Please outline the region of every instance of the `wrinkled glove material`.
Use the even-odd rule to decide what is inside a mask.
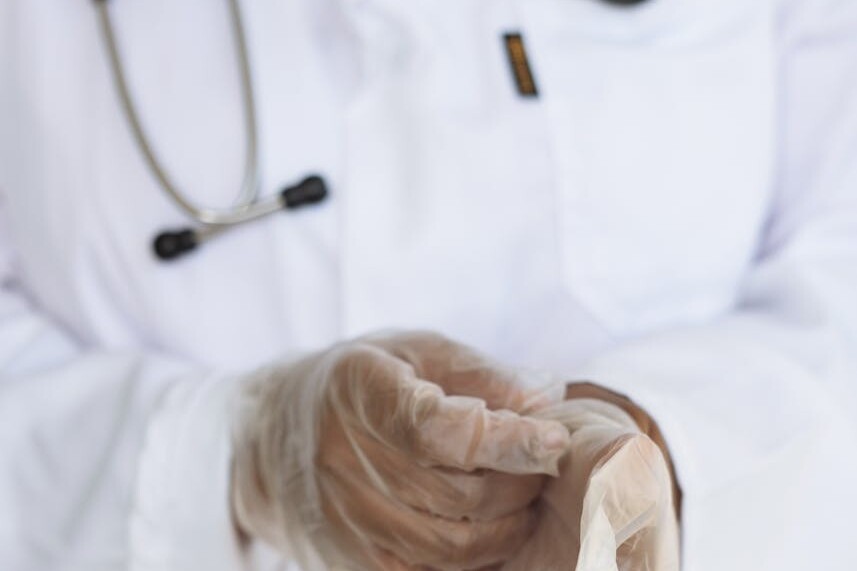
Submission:
[[[566,401],[540,410],[534,416],[564,423],[571,435],[568,452],[561,462],[559,476],[549,482],[540,501],[539,522],[534,534],[518,555],[503,567],[504,571],[677,571],[680,566],[680,548],[679,529],[674,508],[670,471],[660,448],[640,431],[633,419],[617,406],[599,400],[579,399]]]
[[[238,525],[250,536],[261,539],[298,562],[305,571],[340,569],[344,570],[477,569],[507,562],[529,539],[537,525],[537,499],[548,475],[560,475],[559,461],[569,446],[569,431],[556,419],[526,417],[519,413],[544,406],[546,397],[521,392],[520,373],[503,368],[469,349],[436,335],[419,332],[360,338],[293,362],[265,368],[247,381],[234,429],[233,507]]]

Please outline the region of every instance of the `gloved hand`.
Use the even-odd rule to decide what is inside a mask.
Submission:
[[[246,386],[234,438],[233,504],[238,527],[296,558],[305,571],[317,569],[476,569],[507,561],[529,537],[535,525],[533,502],[543,488],[545,474],[557,474],[557,464],[569,441],[567,429],[556,421],[521,417],[516,412],[534,405],[518,387],[516,373],[499,367],[466,348],[436,335],[420,333],[358,339],[290,364],[271,367],[257,374]]]
[[[679,567],[679,537],[669,468],[659,447],[647,436],[641,433],[637,423],[621,408],[600,400],[578,399],[551,406],[536,413],[537,417],[562,421],[572,433],[568,453],[561,462],[559,477],[550,481],[540,501],[539,524],[533,536],[515,558],[503,567],[503,571],[677,571]]]

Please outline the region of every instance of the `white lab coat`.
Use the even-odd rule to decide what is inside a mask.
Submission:
[[[549,370],[566,378],[588,378],[628,394],[651,412],[666,433],[684,492],[684,567],[689,570],[857,570],[857,551],[850,545],[857,502],[857,5],[854,0],[653,0],[639,9],[622,10],[594,0],[266,0],[243,2],[257,89],[265,192],[317,170],[328,178],[333,197],[319,208],[269,218],[231,232],[176,264],[159,264],[149,251],[155,231],[187,223],[150,175],[130,135],[110,79],[92,5],[64,0],[0,0],[0,209],[0,569],[180,570],[252,568],[240,555],[228,520],[228,409],[235,378],[272,359],[380,328],[431,328],[470,343],[506,362]],[[159,154],[188,196],[207,205],[228,205],[240,180],[244,142],[236,61],[225,4],[205,0],[112,2],[132,90]],[[541,97],[523,100],[515,91],[500,35],[509,29],[523,32]]]

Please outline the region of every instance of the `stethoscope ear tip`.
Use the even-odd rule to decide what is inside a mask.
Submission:
[[[318,203],[324,201],[328,195],[328,189],[324,178],[318,175],[310,175],[296,185],[285,188],[281,192],[282,201],[284,208],[293,209],[303,206]]]
[[[176,231],[166,231],[157,235],[153,243],[153,249],[156,256],[163,261],[173,260],[191,251],[197,247],[198,243],[196,232],[192,229],[184,229]]]

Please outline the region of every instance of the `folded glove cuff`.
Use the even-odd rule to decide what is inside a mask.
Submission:
[[[566,399],[570,400],[584,398],[605,401],[620,408],[632,418],[642,433],[647,435],[660,449],[666,461],[669,470],[673,488],[673,501],[677,519],[681,522],[682,493],[668,444],[657,422],[648,412],[625,395],[589,381],[575,381],[567,384],[566,391]]]

